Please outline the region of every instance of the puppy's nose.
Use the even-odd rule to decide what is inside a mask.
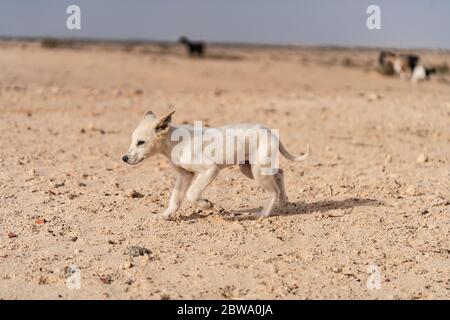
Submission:
[[[128,162],[128,158],[129,159],[127,155],[126,155],[122,157],[122,159],[124,162]]]

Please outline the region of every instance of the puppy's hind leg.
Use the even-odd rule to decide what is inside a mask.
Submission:
[[[260,217],[267,217],[271,215],[275,202],[280,198],[281,192],[280,188],[278,184],[274,175],[265,175],[260,172],[260,166],[252,166],[252,173],[256,181],[269,193],[269,197],[262,211],[257,214]]]
[[[286,194],[284,178],[284,173],[282,169],[280,168],[275,176],[276,181],[280,189],[280,195],[279,200],[281,204],[286,204],[288,201],[287,195]]]

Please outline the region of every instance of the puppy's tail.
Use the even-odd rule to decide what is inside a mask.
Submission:
[[[307,148],[307,149],[306,153],[300,156],[295,156],[289,153],[287,150],[279,140],[279,149],[281,154],[288,159],[292,161],[304,161],[308,159],[310,152],[310,148],[308,143]]]

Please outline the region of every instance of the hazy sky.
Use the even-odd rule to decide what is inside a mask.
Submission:
[[[211,41],[295,44],[321,44],[379,46],[450,48],[450,0],[261,0],[75,0],[0,0],[0,36],[40,36],[125,39],[176,40],[182,35]],[[72,3],[81,6],[81,30],[67,30],[66,25],[66,7]],[[371,3],[381,6],[381,22],[382,30],[368,30],[366,26],[366,9]]]

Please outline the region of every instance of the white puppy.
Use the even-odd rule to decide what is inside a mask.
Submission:
[[[168,208],[157,216],[166,220],[178,210],[184,197],[201,208],[207,209],[213,207],[212,203],[202,197],[202,193],[217,175],[220,169],[233,165],[238,165],[242,173],[262,186],[270,195],[268,201],[258,216],[263,217],[269,216],[277,199],[283,203],[287,201],[284,184],[283,171],[277,167],[279,152],[288,159],[294,161],[302,161],[308,159],[309,149],[303,156],[292,156],[283,146],[276,135],[269,129],[259,124],[240,124],[230,125],[219,128],[198,128],[190,126],[174,126],[170,123],[173,112],[158,119],[150,110],[140,122],[132,135],[131,144],[127,153],[123,156],[122,161],[132,165],[137,164],[147,157],[158,154],[162,154],[167,157],[171,165],[177,173],[177,177]]]

